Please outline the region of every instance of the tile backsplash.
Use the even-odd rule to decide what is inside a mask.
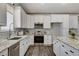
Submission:
[[[8,32],[0,32],[0,39],[4,39],[8,38],[9,34]]]
[[[37,32],[39,31],[43,33],[44,31],[44,35],[50,35],[50,31],[49,30],[51,29],[16,29],[16,33],[17,32],[23,31],[26,35],[33,35]]]

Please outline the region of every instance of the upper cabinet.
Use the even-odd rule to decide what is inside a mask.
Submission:
[[[6,5],[8,4],[1,3],[0,6],[0,26],[5,26],[6,24],[7,19],[6,14],[6,10],[7,12]]]
[[[15,13],[14,16],[14,27],[17,28],[26,28],[27,26],[26,21],[27,23],[27,15],[23,9],[24,8],[19,7],[21,6],[16,6],[14,12]]]
[[[48,15],[41,15],[37,14],[39,15],[33,15],[34,23],[38,23],[36,24],[40,23],[38,24],[43,24],[43,28],[50,28],[50,16]]]
[[[32,15],[34,19],[34,23],[44,23],[43,16],[44,15]]]
[[[27,28],[34,28],[34,20],[32,15],[27,15],[27,19],[26,24],[27,22]]]
[[[51,18],[50,15],[44,15],[44,28],[51,28],[50,21]]]
[[[78,16],[76,15],[69,15],[69,28],[73,28],[77,29],[78,27]]]

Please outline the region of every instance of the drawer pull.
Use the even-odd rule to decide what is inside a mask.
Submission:
[[[71,50],[70,51],[71,53],[75,53]]]
[[[61,46],[64,47],[64,45]]]
[[[64,52],[67,54],[68,54],[68,52]]]
[[[1,55],[4,56],[6,55]]]

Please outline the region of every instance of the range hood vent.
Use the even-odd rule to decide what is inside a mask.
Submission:
[[[43,24],[39,23],[35,23],[37,24],[34,24],[34,28],[37,29],[43,29]]]

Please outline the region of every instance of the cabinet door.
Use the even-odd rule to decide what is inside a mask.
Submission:
[[[27,23],[26,21],[27,25],[27,28],[31,28],[30,27],[31,21],[30,23],[31,19],[30,15],[27,15]]]
[[[27,23],[26,22],[26,16],[27,18],[25,11],[19,6],[15,7],[15,11],[14,9],[15,12],[14,17],[15,19],[14,20],[15,28],[26,28]]]
[[[34,36],[32,35],[30,35],[30,40],[29,38],[30,42],[30,45],[34,45]]]
[[[75,49],[70,46],[63,43],[62,42],[62,47],[66,50],[67,50],[70,55],[75,56],[79,56],[79,51]]]
[[[55,44],[54,44],[53,48],[54,52],[56,55],[56,56],[60,56],[61,54],[61,49],[59,41]]]
[[[22,40],[20,43],[20,56],[24,56],[25,50],[25,40]]]
[[[44,28],[50,28],[50,16],[48,15],[44,15],[44,19],[43,17],[44,21]]]
[[[44,44],[48,45],[49,43],[49,45],[52,44],[51,35],[44,35]]]
[[[62,47],[61,46],[61,51],[60,56],[70,56],[70,54],[67,50]]]
[[[30,17],[30,28],[34,28],[34,18],[31,14]]]
[[[14,27],[16,28],[20,28],[21,26],[21,11],[20,7],[15,7],[14,12]],[[17,17],[17,15],[18,15],[18,16]]]
[[[7,16],[6,11],[7,13],[6,5],[8,4],[2,3],[0,5],[0,25],[4,25],[5,26],[7,21],[7,17],[5,16]]]
[[[43,23],[44,22],[43,19],[43,15],[33,15],[34,19],[34,23]]]
[[[26,28],[27,23],[26,22],[27,18],[26,20],[27,15],[23,9],[21,7],[21,28]]]

